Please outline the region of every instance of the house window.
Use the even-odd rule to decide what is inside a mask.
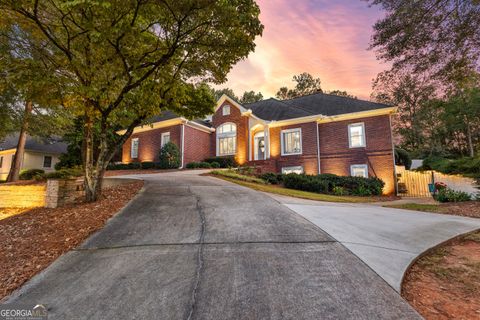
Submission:
[[[351,176],[357,176],[361,177],[368,178],[368,167],[366,164],[363,164],[359,165],[351,165],[350,169],[351,173]]]
[[[281,130],[281,150],[282,155],[288,155],[301,154],[302,152],[301,128],[294,128],[296,129]]]
[[[282,167],[282,174],[289,174],[291,173],[302,174],[304,171],[302,166],[293,166],[289,167]]]
[[[230,105],[224,105],[222,109],[222,115],[225,116],[230,115]]]
[[[349,146],[350,148],[365,147],[366,145],[365,132],[365,128],[364,123],[354,123],[356,124],[351,124],[348,126]]]
[[[138,158],[138,153],[139,139],[137,138],[133,138],[131,141],[131,158],[134,159]]]
[[[43,167],[46,168],[51,168],[52,164],[52,157],[50,156],[44,156]]]
[[[161,147],[162,147],[169,142],[170,142],[170,132],[165,132],[161,134]]]
[[[217,156],[232,155],[236,154],[236,125],[232,123],[226,123],[216,128],[217,141],[216,146],[217,152]]]

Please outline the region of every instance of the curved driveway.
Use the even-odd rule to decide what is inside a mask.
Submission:
[[[107,226],[89,239],[79,248],[64,255],[9,298],[7,302],[40,303],[48,305],[50,319],[415,319],[420,317],[389,285],[347,249],[320,229],[271,197],[215,178],[198,176],[195,172],[186,171],[141,176],[146,180],[144,190],[128,206],[108,222]]]

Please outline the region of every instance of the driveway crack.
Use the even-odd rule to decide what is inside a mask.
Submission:
[[[196,276],[192,292],[191,299],[189,315],[188,314],[187,320],[192,319],[194,311],[195,311],[197,295],[199,288],[204,266],[204,258],[203,254],[205,233],[206,227],[206,221],[204,212],[202,207],[200,203],[200,197],[195,195],[196,199],[196,209],[198,213],[200,220],[201,226],[200,233],[198,241],[199,247],[197,253],[197,259]],[[189,192],[192,193],[189,186]]]

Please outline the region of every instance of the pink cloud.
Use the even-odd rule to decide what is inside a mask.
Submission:
[[[265,26],[263,37],[256,39],[256,50],[245,60],[238,63],[230,72],[228,82],[223,85],[232,88],[238,95],[247,90],[261,91],[265,97],[274,96],[280,86],[293,86],[291,80],[293,75],[306,71],[321,79],[323,90],[341,89],[347,91],[361,98],[368,98],[371,91],[371,80],[380,72],[388,67],[376,60],[374,52],[367,50],[374,23],[382,14],[374,8],[369,8],[365,2],[339,1],[334,2],[325,0],[317,1],[258,0],[261,11],[260,19]]]

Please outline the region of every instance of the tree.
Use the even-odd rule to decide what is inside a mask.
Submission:
[[[315,78],[310,74],[306,72],[293,76],[293,81],[296,82],[295,88],[291,89],[287,87],[282,87],[276,92],[276,97],[282,100],[290,99],[308,94],[319,93],[323,92],[321,88],[321,82],[320,78]]]
[[[221,98],[222,95],[225,94],[236,101],[239,101],[239,99],[232,89],[230,88],[222,88],[222,89],[215,90],[217,89],[212,89],[215,101],[216,101]]]
[[[255,93],[257,92],[251,91],[245,91],[241,98],[240,99],[240,103],[245,104],[253,103],[259,101],[263,100],[263,96],[261,92]]]
[[[340,96],[345,97],[351,98],[353,99],[357,99],[357,97],[348,93],[347,91],[337,90],[334,90],[327,92],[327,94]]]
[[[386,16],[375,23],[371,45],[377,52],[379,59],[393,62],[393,69],[400,70],[406,67],[419,74],[429,71],[434,78],[439,79],[448,86],[460,79],[464,78],[469,71],[475,69],[479,66],[480,48],[480,2],[476,0],[425,0],[421,1],[401,0],[368,0],[373,5],[380,5],[386,12]]]
[[[0,62],[0,91],[2,108],[7,115],[4,121],[7,126],[1,134],[4,135],[19,130],[19,137],[12,163],[7,180],[9,182],[18,181],[27,135],[46,136],[60,128],[62,122],[56,121],[60,119],[59,108],[46,105],[50,103],[59,104],[61,93],[57,90],[62,87],[58,85],[61,81],[61,77],[52,76],[45,72],[49,62],[42,59],[42,55],[45,51],[39,38],[38,34],[27,28],[21,28],[14,23],[0,18],[0,51],[2,58]],[[44,97],[49,95],[55,98],[47,101]],[[35,46],[39,50],[30,50]]]
[[[62,74],[66,79],[65,92],[65,106],[74,114],[83,116],[84,128],[82,159],[85,175],[86,201],[95,201],[100,195],[104,172],[110,160],[132,133],[135,127],[143,123],[152,116],[168,109],[188,118],[202,117],[213,110],[214,100],[208,88],[198,81],[222,83],[232,66],[255,48],[255,36],[261,35],[263,27],[258,18],[260,10],[253,0],[217,1],[211,0],[199,1],[179,0],[148,1],[144,0],[130,1],[111,0],[107,1],[86,0],[82,1],[28,1],[0,0],[1,15],[25,28],[31,28],[43,35],[44,45],[49,48],[43,53],[52,63],[51,74]],[[119,125],[126,130],[115,139],[115,143],[110,143],[108,137]],[[100,128],[98,154],[93,153],[96,147],[93,134],[95,124]]]
[[[403,147],[410,151],[421,149],[424,145],[424,124],[420,119],[419,114],[423,106],[435,97],[435,86],[427,78],[404,72],[385,71],[377,75],[373,83],[372,99],[378,102],[387,104],[398,107],[394,120],[393,125],[394,132],[402,137],[402,143]]]

